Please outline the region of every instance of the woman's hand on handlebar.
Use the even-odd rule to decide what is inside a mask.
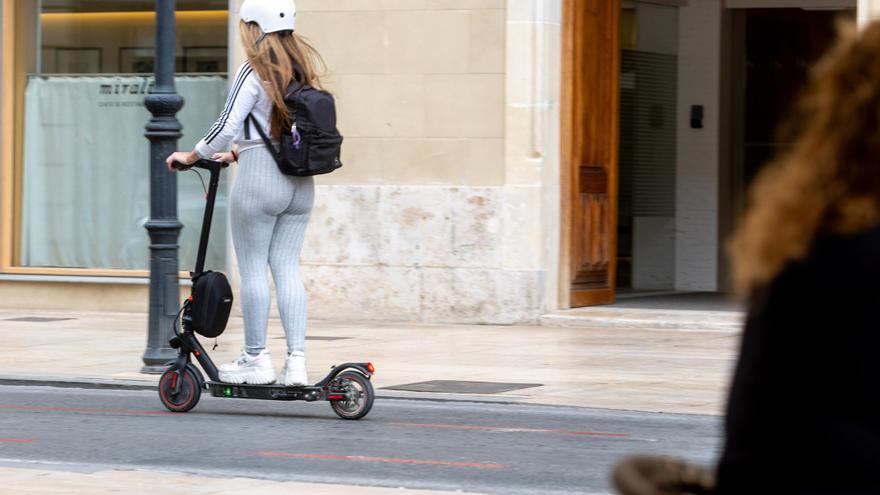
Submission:
[[[198,155],[195,151],[187,152],[179,152],[181,151],[173,153],[166,158],[166,165],[170,171],[177,171],[178,169],[174,167],[174,162],[179,162],[185,165],[191,165],[200,159]]]
[[[237,161],[236,157],[234,153],[230,151],[230,152],[215,153],[212,157],[212,160],[225,163],[232,163]]]

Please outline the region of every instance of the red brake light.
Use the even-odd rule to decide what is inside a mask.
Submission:
[[[374,365],[370,362],[371,363],[367,363],[367,370],[371,373],[375,373],[375,369]]]

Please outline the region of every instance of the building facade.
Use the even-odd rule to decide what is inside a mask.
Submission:
[[[548,310],[612,302],[620,291],[724,291],[727,283],[722,245],[741,207],[748,182],[778,147],[772,132],[813,60],[833,41],[835,19],[880,16],[880,1],[835,0],[298,0],[298,31],[316,44],[327,62],[326,86],[337,96],[345,167],[320,179],[303,257],[312,318],[474,323],[531,323]],[[149,89],[154,32],[153,2],[105,0],[3,0],[2,144],[0,164],[0,307],[146,311],[148,238],[142,226],[148,214],[148,145],[142,130],[149,117],[141,102]],[[189,150],[223,107],[229,75],[244,58],[237,39],[237,0],[178,0],[177,89],[186,99],[180,148]],[[180,174],[178,214],[185,226],[180,240],[182,271],[192,263],[202,205],[199,179],[193,174]],[[235,275],[235,257],[226,235],[225,188],[219,200],[209,264]]]

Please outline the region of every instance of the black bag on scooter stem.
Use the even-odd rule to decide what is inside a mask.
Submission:
[[[193,283],[191,297],[191,308],[190,313],[192,329],[199,334],[208,338],[216,338],[224,332],[230,312],[233,300],[232,290],[226,276],[221,272],[205,271],[197,277]]]

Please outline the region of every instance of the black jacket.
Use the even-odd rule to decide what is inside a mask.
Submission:
[[[817,241],[806,261],[790,264],[770,285],[752,298],[727,409],[726,422],[726,443],[718,470],[718,494],[773,494],[880,494],[880,227],[855,236],[827,236]]]

